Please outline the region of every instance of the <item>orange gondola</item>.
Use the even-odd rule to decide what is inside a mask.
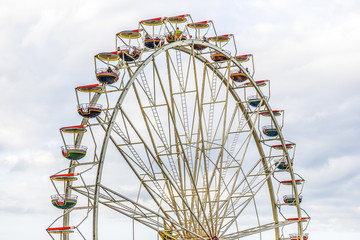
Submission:
[[[201,39],[200,35],[200,31],[201,29],[205,29],[209,27],[212,21],[202,21],[200,22],[190,23],[186,25],[190,28],[195,29],[196,33],[195,39],[201,40],[199,39]],[[203,50],[207,48],[208,47],[200,44],[194,44],[194,49],[199,51]],[[210,40],[204,36],[203,35],[202,39],[204,42],[208,42]]]
[[[234,81],[239,82],[243,82],[247,80],[248,78],[246,74],[244,72],[240,71],[232,71],[230,74],[230,78]]]
[[[210,54],[212,55],[210,56],[213,61],[217,62],[229,60],[230,58],[223,53],[219,52],[215,52]],[[224,51],[229,54],[231,53],[228,51]]]

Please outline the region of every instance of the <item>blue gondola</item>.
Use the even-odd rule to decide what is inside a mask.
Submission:
[[[248,101],[250,106],[254,107],[258,107],[260,104],[260,102],[262,107],[265,103],[264,103],[267,98],[268,97],[264,97],[263,101],[260,97],[254,96],[250,96],[249,98],[248,96]]]
[[[266,136],[271,137],[275,137],[279,135],[277,134],[279,134],[277,129],[275,128],[277,127],[271,126],[264,126],[263,128],[263,132]]]
[[[286,195],[284,196],[283,197],[284,203],[291,205],[295,205],[296,204],[296,200],[295,196],[291,195]],[[300,204],[302,201],[302,195],[299,195],[298,198]]]
[[[278,162],[274,163],[276,164],[278,169],[283,170],[288,170],[288,165],[286,161],[280,161],[282,162]],[[291,161],[291,166],[293,164]]]

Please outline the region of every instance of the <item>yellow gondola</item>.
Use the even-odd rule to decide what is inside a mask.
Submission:
[[[117,34],[119,36],[123,38],[130,39],[136,39],[141,37],[141,33],[140,35],[139,30],[124,30],[126,31],[122,31]]]
[[[157,18],[149,19],[140,21],[140,23],[144,24],[145,25],[151,26],[155,26],[162,25],[164,23],[164,19],[163,17],[159,17]]]
[[[117,52],[102,52],[104,53],[100,53],[95,56],[96,57],[99,59],[106,61],[115,61],[119,60],[120,57],[118,56]]]
[[[171,17],[167,17],[166,20],[167,21],[171,23],[177,23],[175,24],[181,23],[185,23],[187,20],[187,16],[188,18],[189,14],[184,14],[186,15],[180,15]]]

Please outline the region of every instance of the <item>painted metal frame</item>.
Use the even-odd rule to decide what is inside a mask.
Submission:
[[[115,90],[121,92],[111,115],[106,110],[106,116],[103,122],[98,122],[105,132],[99,159],[97,163],[82,163],[97,165],[96,182],[92,185],[86,185],[84,181],[84,186],[74,187],[71,181],[65,183],[65,194],[70,195],[72,190],[92,199],[94,205],[86,207],[80,207],[77,209],[87,209],[88,213],[93,210],[93,240],[98,240],[98,224],[99,214],[98,210],[99,204],[103,204],[108,207],[118,212],[136,220],[155,230],[162,227],[159,222],[155,222],[151,219],[154,215],[163,220],[169,225],[173,225],[184,231],[187,231],[200,239],[210,239],[211,235],[203,236],[182,227],[176,220],[168,216],[152,211],[152,210],[101,184],[102,180],[102,174],[109,140],[114,142],[112,133],[121,135],[121,130],[116,124],[117,117],[126,98],[128,92],[146,67],[153,62],[156,69],[154,60],[161,54],[168,54],[168,50],[176,50],[176,54],[182,52],[192,57],[195,65],[195,59],[203,63],[205,67],[211,70],[223,83],[227,89],[227,99],[229,94],[236,100],[241,111],[249,128],[253,129],[250,133],[255,141],[257,149],[261,158],[257,164],[262,164],[265,176],[263,184],[267,184],[271,203],[274,222],[263,225],[223,236],[224,239],[235,239],[271,229],[275,229],[275,239],[280,240],[279,228],[292,223],[297,223],[300,239],[303,239],[302,210],[299,203],[299,197],[295,176],[292,167],[292,159],[286,147],[286,142],[283,137],[281,130],[282,126],[278,123],[269,104],[265,99],[266,98],[253,78],[241,64],[225,50],[218,46],[204,41],[194,39],[190,39],[166,44],[158,48],[143,61],[139,61],[130,66],[125,63],[112,67],[124,68],[128,70],[130,77],[124,88]],[[210,52],[215,51],[221,53],[228,58],[227,66],[230,71],[230,63],[239,68],[242,72],[246,74],[257,94],[261,98],[265,108],[270,114],[270,118],[279,134],[278,139],[283,147],[283,155],[289,167],[288,171],[291,177],[292,191],[295,197],[295,204],[298,217],[288,221],[279,221],[278,211],[279,205],[276,201],[275,192],[273,187],[272,176],[275,170],[270,167],[262,145],[266,144],[265,140],[255,129],[255,124],[251,119],[253,113],[249,112],[246,106],[246,100],[241,100],[237,93],[235,88],[229,84],[229,78],[223,75],[221,71],[217,68],[216,63],[210,62],[201,54],[196,54],[193,48],[194,44],[202,45],[209,48]],[[63,216],[63,226],[69,226],[70,212],[76,208],[69,210],[65,210]],[[107,91],[95,93],[91,99],[89,94],[89,104],[96,104],[101,95]],[[76,161],[72,161],[68,169],[68,173],[74,173],[76,166],[82,165]],[[177,186],[177,176],[168,176],[169,185]],[[83,133],[78,133],[73,143],[79,146],[83,138]],[[191,171],[191,164],[186,159],[185,164],[188,171]],[[193,220],[199,222],[200,227],[200,220],[192,213]],[[68,234],[63,234],[63,240],[69,240]],[[84,118],[81,124],[84,125],[88,124],[88,120]],[[126,204],[131,204],[136,207],[130,210]],[[186,103],[185,94],[180,99]],[[167,61],[168,73],[171,64]],[[171,98],[171,102],[166,104],[169,106],[174,104]],[[163,231],[164,235],[170,237],[172,236]],[[252,192],[252,199],[257,194]],[[244,209],[250,201],[251,198],[243,207]],[[133,67],[136,68],[135,72],[131,72]],[[219,209],[219,202],[215,205]],[[190,205],[183,205],[189,209]],[[225,206],[225,211],[227,211],[228,206]],[[141,181],[141,175],[137,176]],[[100,193],[106,191],[106,195]],[[127,161],[126,156],[122,157]],[[195,192],[197,193],[200,200],[199,192]],[[138,212],[136,209],[142,209]],[[166,60],[169,61],[168,55]],[[237,216],[233,219],[236,221]]]
[[[188,40],[175,42],[163,46],[151,54],[136,70],[126,85],[119,98],[113,111],[103,142],[102,149],[100,155],[100,159],[98,164],[97,179],[95,184],[94,195],[93,224],[93,239],[98,240],[98,216],[99,196],[101,185],[102,172],[107,148],[114,126],[116,118],[128,92],[135,80],[147,65],[160,54],[165,52],[170,49],[178,49],[191,55],[191,50],[184,47],[196,44],[204,45],[214,50],[222,53],[230,59],[230,61],[245,73],[247,73],[246,69],[227,53],[222,49],[212,44],[202,41],[191,39]],[[278,229],[280,225],[277,214],[276,205],[273,186],[272,185],[271,178],[269,177],[267,181],[273,212],[273,216],[275,225],[271,228],[276,228],[276,239],[279,239],[279,233]],[[291,160],[285,145],[285,141],[283,137],[278,124],[267,101],[264,101],[265,108],[270,112],[270,116],[276,128],[279,129],[279,138],[284,149],[285,158],[289,165]],[[256,141],[257,147],[262,158],[262,161],[265,169],[268,168],[262,146],[256,131],[253,131],[253,136]],[[263,93],[255,83],[254,79],[248,74],[247,74],[249,79],[252,83],[258,95],[263,99],[265,99]],[[294,175],[292,168],[290,166],[289,171],[292,179],[295,196],[298,196]],[[251,124],[251,120],[244,105],[240,104],[241,109],[243,113],[248,119],[248,124]],[[299,218],[301,220],[301,211],[298,198],[296,198],[296,206]],[[203,62],[208,61],[202,55],[193,55],[194,57]],[[225,82],[227,80],[213,67],[213,71]],[[228,89],[235,99],[238,99],[236,92],[231,88]],[[298,221],[298,226],[301,237],[302,237],[302,225],[301,221]],[[95,97],[91,100],[95,103],[101,94],[95,94]],[[82,136],[79,134],[77,141],[81,142]],[[271,172],[268,170],[267,174],[270,176]]]

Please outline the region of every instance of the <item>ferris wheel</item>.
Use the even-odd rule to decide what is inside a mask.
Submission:
[[[273,239],[308,239],[306,229],[311,218],[301,206],[304,179],[294,172],[293,163],[296,144],[284,138],[282,131],[284,124],[284,111],[270,108],[270,80],[254,80],[255,67],[252,55],[238,52],[234,36],[230,34],[218,34],[211,20],[195,22],[190,15],[154,18],[140,21],[137,30],[127,30],[117,33],[115,50],[97,53],[94,58],[96,83],[75,87],[77,109],[82,118],[82,123],[59,128],[63,140],[62,155],[71,162],[68,167],[54,174],[50,178],[56,192],[51,198],[53,205],[63,211],[46,230],[53,239],[71,239],[72,235],[82,239],[101,239],[101,222],[104,217],[103,211],[111,210],[155,232],[161,240],[192,239],[206,240],[261,239],[270,232]]]

